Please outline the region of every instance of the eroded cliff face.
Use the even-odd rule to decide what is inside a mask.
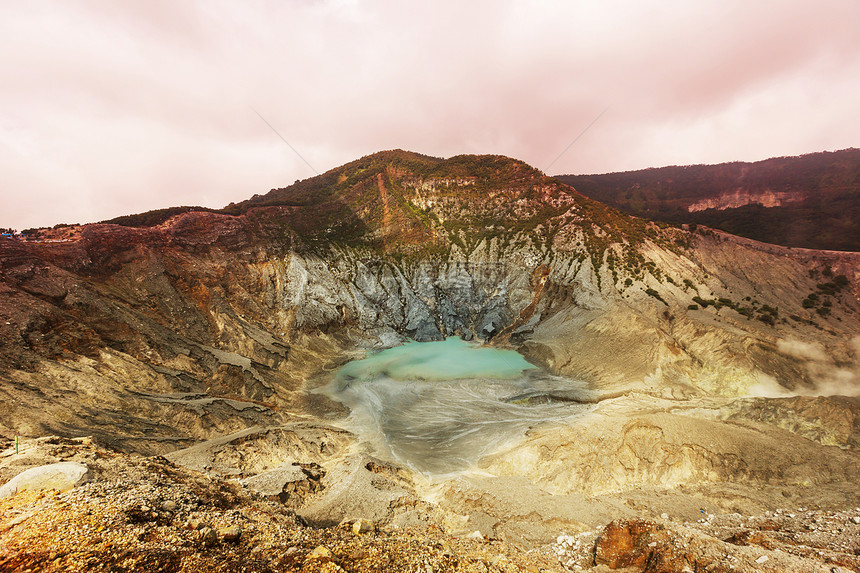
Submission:
[[[720,210],[733,209],[752,204],[756,204],[768,208],[781,206],[787,203],[803,201],[807,198],[806,194],[799,192],[765,190],[761,191],[752,191],[745,189],[736,189],[729,192],[725,192],[716,197],[699,200],[686,206],[686,210],[691,213],[712,209]]]
[[[68,243],[3,242],[2,348],[5,402],[3,420],[8,432],[26,434],[94,432],[123,439],[127,448],[162,452],[199,438],[228,433],[251,424],[275,424],[309,408],[305,385],[364,349],[400,343],[406,339],[433,340],[452,334],[488,339],[512,323],[518,310],[531,302],[530,269],[509,264],[497,257],[443,261],[409,261],[364,257],[346,248],[330,252],[331,259],[287,249],[270,253],[263,247],[222,248],[219,233],[234,218],[220,217],[205,223],[214,228],[212,241],[191,254],[186,245],[177,246],[177,230],[190,222],[173,220],[164,229],[130,230],[119,227],[86,227]],[[117,249],[98,262],[94,260],[109,241]]]

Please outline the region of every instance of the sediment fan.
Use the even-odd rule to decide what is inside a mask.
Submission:
[[[193,469],[246,479],[279,469],[296,478],[290,501],[307,522],[327,526],[360,512],[378,523],[442,523],[451,532],[475,530],[527,546],[549,543],[561,532],[597,527],[616,517],[667,515],[693,522],[710,513],[754,513],[799,506],[839,509],[860,505],[858,452],[859,254],[779,248],[699,226],[694,232],[625,215],[516,160],[498,156],[457,156],[445,160],[399,150],[370,155],[318,176],[219,210],[169,209],[97,224],[31,231],[24,239],[0,238],[0,363],[3,435],[86,437],[124,452],[161,455]],[[330,383],[337,367],[374,349],[457,336],[517,351],[549,375],[583,382],[577,396],[589,412],[570,421],[530,424],[529,433],[478,459],[472,477],[436,485],[432,498],[422,487],[422,479],[339,428],[350,412],[315,389]]]

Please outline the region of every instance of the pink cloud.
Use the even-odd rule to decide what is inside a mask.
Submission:
[[[7,8],[0,24],[0,74],[11,79],[0,93],[0,226],[23,227],[98,220],[125,213],[179,204],[222,206],[314,174],[254,113],[255,108],[319,171],[375,151],[398,147],[441,156],[463,153],[504,153],[545,168],[602,109],[610,109],[552,168],[552,172],[601,172],[660,165],[745,160],[857,146],[860,38],[855,31],[860,5],[853,0],[739,2],[705,2],[609,0],[605,2],[495,2],[406,4],[385,0],[329,0],[294,2],[132,2],[36,0]]]

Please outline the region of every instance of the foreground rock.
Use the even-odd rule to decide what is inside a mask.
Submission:
[[[88,471],[87,465],[74,462],[59,462],[29,469],[17,475],[7,483],[0,487],[0,498],[7,497],[23,491],[54,490],[62,492],[70,490],[83,481]]]
[[[858,508],[852,511],[837,513],[809,512],[773,514],[756,518],[733,515],[709,518],[694,526],[670,526],[640,519],[612,522],[601,531],[594,548],[594,563],[615,569],[631,568],[644,573],[679,573],[702,570],[719,572],[776,571],[799,571],[831,573],[860,570],[860,530],[851,519],[860,512]]]
[[[672,525],[639,519],[615,521],[607,525],[594,535],[574,537],[561,536],[557,541],[557,554],[568,567],[574,569],[604,568],[643,573],[687,573],[696,571],[748,573],[763,571],[785,572],[832,573],[855,571],[860,567],[860,557],[854,553],[860,545],[860,528],[845,527],[849,513],[826,514],[826,519],[842,525],[812,537],[796,533],[815,525],[809,517],[792,514],[777,523],[771,519],[754,520],[737,515],[727,519],[735,521],[735,528],[714,526],[711,519],[702,524]],[[724,539],[717,536],[725,534],[727,529],[734,529],[736,534]],[[840,539],[836,541],[831,534],[836,532]],[[727,521],[726,518],[717,518],[712,521]]]
[[[405,503],[402,492],[396,507],[376,521],[357,514],[334,525],[309,528],[291,507],[242,487],[238,481],[181,468],[160,457],[148,458],[102,448],[86,440],[53,439],[26,442],[22,454],[4,454],[0,469],[6,475],[32,461],[62,457],[72,463],[87,460],[93,479],[66,492],[26,490],[0,500],[0,571],[221,571],[305,571],[439,571],[486,572],[595,571],[619,570],[642,573],[703,571],[730,572],[778,571],[788,573],[857,571],[860,567],[860,507],[841,510],[781,509],[758,515],[700,513],[697,520],[635,517],[636,508],[627,507],[628,518],[611,520],[622,506],[584,499],[577,507],[551,506],[552,500],[528,500],[534,491],[519,486],[520,503],[550,517],[544,528],[554,528],[557,535],[525,551],[510,532],[529,533],[516,518],[500,530],[483,510],[491,511],[492,503],[477,498],[460,482],[459,511],[470,513],[468,524],[457,524],[456,513],[426,502]],[[358,465],[385,480],[395,480],[396,469],[362,457],[345,470],[354,475]],[[504,497],[501,488],[482,495]],[[353,476],[361,492],[369,486]],[[405,480],[400,487],[410,491]],[[306,500],[313,507],[313,495]]]
[[[53,440],[52,444],[29,445],[45,458],[52,447],[62,446],[70,458],[87,458],[92,465],[94,480],[64,493],[53,491],[25,491],[0,500],[0,571],[27,571],[228,572],[323,571],[486,571],[503,562],[512,571],[562,571],[560,564],[547,552],[527,553],[508,543],[452,537],[433,524],[415,527],[376,526],[364,518],[325,528],[309,528],[286,506],[249,493],[236,483],[178,467],[162,458],[145,458],[66,440]],[[5,459],[6,470],[16,459]]]

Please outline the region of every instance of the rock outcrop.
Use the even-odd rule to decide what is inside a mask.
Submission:
[[[734,209],[752,204],[757,204],[767,208],[780,206],[786,203],[802,201],[807,197],[799,192],[766,191],[754,192],[739,189],[728,193],[724,193],[714,198],[703,199],[687,206],[687,211],[692,213],[709,209],[715,209],[720,211],[728,209]]]

